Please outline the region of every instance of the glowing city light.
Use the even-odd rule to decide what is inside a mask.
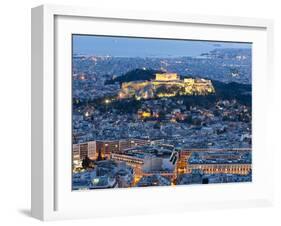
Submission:
[[[95,184],[99,183],[99,178],[94,178],[93,181],[94,185]]]

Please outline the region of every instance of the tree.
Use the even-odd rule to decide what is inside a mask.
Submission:
[[[159,117],[158,117],[160,121],[163,120],[165,120],[166,116],[165,112],[163,111],[161,111],[158,113]]]
[[[194,118],[193,120],[192,118],[192,124],[196,126],[200,126],[202,122],[202,120],[198,118]]]
[[[101,153],[101,150],[99,150],[98,153],[97,161],[99,161],[103,160]]]
[[[91,161],[88,157],[87,155],[82,161],[82,167],[85,169],[89,168]]]
[[[192,122],[192,117],[193,116],[189,115],[183,120],[184,123],[188,123],[191,124]]]

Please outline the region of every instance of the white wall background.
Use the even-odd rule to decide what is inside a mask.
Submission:
[[[227,1],[221,0],[202,1],[198,0],[175,0],[171,1],[149,0],[82,0],[78,2],[74,0],[43,1],[39,0],[9,0],[1,2],[0,15],[0,81],[0,138],[1,142],[0,149],[1,153],[0,168],[1,173],[0,184],[0,225],[33,225],[42,224],[41,222],[29,217],[30,199],[30,79],[30,8],[45,3],[49,3],[92,6],[90,7],[125,9],[161,11],[214,15],[224,15],[269,18],[275,19],[275,96],[275,106],[269,111],[273,113],[270,122],[270,134],[272,146],[275,150],[275,172],[271,176],[275,177],[276,202],[274,207],[267,208],[203,211],[198,211],[183,213],[159,215],[139,216],[74,221],[52,222],[47,224],[58,225],[144,225],[148,224],[167,225],[173,225],[180,224],[189,225],[193,224],[198,225],[202,224],[215,225],[253,225],[257,224],[266,225],[280,225],[281,201],[280,193],[281,189],[281,163],[281,150],[278,139],[280,139],[281,91],[279,85],[281,81],[279,74],[281,70],[279,66],[281,62],[281,18],[279,1],[269,0],[252,1],[238,0]]]

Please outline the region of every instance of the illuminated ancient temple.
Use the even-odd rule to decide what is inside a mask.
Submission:
[[[161,97],[170,97],[178,95],[180,96],[185,95],[208,95],[216,92],[212,84],[211,80],[204,79],[200,79],[188,78],[180,79],[180,76],[176,73],[156,73],[154,80],[148,81],[135,81],[122,83],[120,91],[118,95],[119,99],[134,98],[138,100],[143,99],[147,99]]]

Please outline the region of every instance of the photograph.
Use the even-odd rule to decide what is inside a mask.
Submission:
[[[72,151],[72,191],[114,188],[125,188],[159,186],[197,185],[252,182],[252,43],[220,40],[199,40],[140,37],[110,36],[90,34],[72,34],[72,79]]]

